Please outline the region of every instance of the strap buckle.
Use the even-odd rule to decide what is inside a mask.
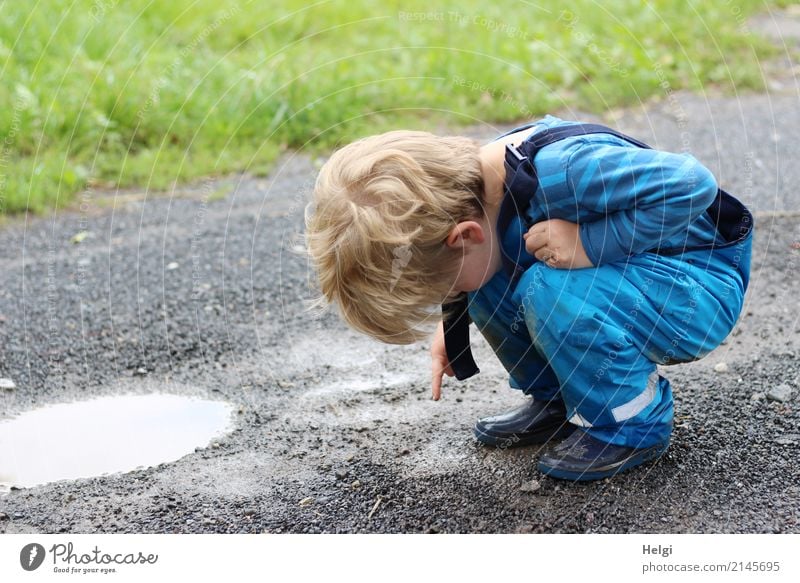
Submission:
[[[520,163],[527,159],[527,156],[521,153],[515,145],[511,144],[507,144],[506,147],[507,149]]]

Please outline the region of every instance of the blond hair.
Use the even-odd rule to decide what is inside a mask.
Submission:
[[[464,137],[442,137],[419,131],[393,131],[356,141],[336,151],[322,168],[306,216],[306,247],[316,269],[322,294],[315,304],[337,303],[344,320],[353,327],[381,341],[394,344],[407,344],[425,337],[424,321],[439,322],[438,305],[453,295],[453,286],[461,266],[461,252],[447,246],[445,242],[449,233],[458,222],[483,217],[483,183],[478,142]]]

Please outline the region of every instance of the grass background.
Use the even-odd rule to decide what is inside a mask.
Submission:
[[[727,90],[762,88],[760,62],[775,50],[746,29],[747,15],[789,3],[760,0],[654,0],[574,1],[538,0],[535,4],[519,1],[347,1],[146,0],[4,0],[0,10],[0,214],[68,205],[82,189],[121,186],[161,189],[192,178],[245,170],[261,175],[284,148],[323,150],[361,135],[398,127],[422,128],[525,119],[567,106],[598,112],[681,88],[702,89],[712,84]]]

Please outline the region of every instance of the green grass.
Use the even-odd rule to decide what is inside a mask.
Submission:
[[[534,3],[463,0],[434,3],[414,0],[375,2],[364,0],[302,2],[295,0],[172,0],[168,2],[137,0],[5,0],[0,9],[0,213],[45,209],[70,203],[86,187],[121,185],[162,189],[177,181],[241,170],[263,174],[283,148],[323,150],[365,134],[396,127],[437,128],[485,121],[498,122],[524,119],[567,106],[598,111],[642,100],[671,88],[702,89],[712,83],[729,90],[762,87],[759,62],[774,50],[764,41],[739,29],[744,17],[777,2],[738,0],[730,3],[676,0],[599,2],[578,0],[569,4],[571,14],[562,12],[563,1],[539,0]]]

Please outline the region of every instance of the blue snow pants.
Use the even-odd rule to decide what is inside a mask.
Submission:
[[[689,251],[678,257],[644,253],[593,268],[571,270],[551,268],[536,260],[513,285],[503,269],[481,288],[469,294],[469,314],[510,375],[510,385],[538,400],[564,399],[568,420],[601,441],[638,448],[668,442],[672,431],[673,402],[669,380],[657,373],[657,364],[672,364],[700,359],[719,345],[730,334],[740,313],[748,281],[751,246],[750,237],[738,248],[713,251]],[[744,276],[731,261],[732,254],[746,269]]]

